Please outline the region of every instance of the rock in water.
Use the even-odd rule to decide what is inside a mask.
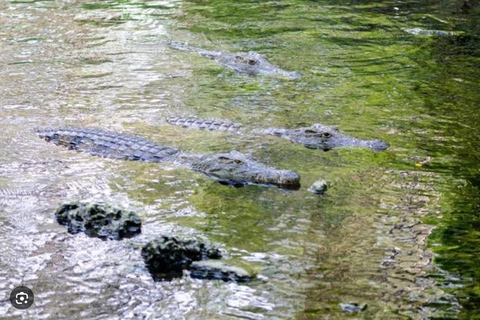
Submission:
[[[221,253],[219,249],[213,246],[194,240],[181,240],[175,237],[164,236],[151,241],[142,248],[142,256],[149,271],[156,280],[170,279],[176,276],[181,276],[183,270],[189,268],[194,261],[198,261],[210,259],[221,259]]]
[[[316,181],[312,184],[312,186],[307,190],[315,194],[322,194],[328,189],[326,181],[322,179],[320,179]]]
[[[415,28],[411,29],[405,29],[406,32],[413,35],[428,36],[437,36],[442,37],[453,36],[458,34],[458,32],[449,31],[437,30],[425,30],[418,28]]]
[[[77,202],[63,203],[55,213],[56,218],[58,223],[62,225],[66,225],[69,233],[75,234],[81,232],[83,232],[92,237],[96,237],[104,239],[122,240],[120,239],[133,237],[141,232],[141,219],[135,212],[123,210],[103,203]]]
[[[227,281],[244,282],[249,282],[253,279],[254,275],[253,275],[244,269],[236,266],[230,266],[221,261],[215,260],[207,260],[203,261],[193,262],[189,269],[190,271],[190,277],[199,279],[220,280]]]
[[[352,313],[357,312],[361,312],[365,310],[366,310],[367,306],[366,304],[350,303],[340,303],[339,305],[342,310],[342,311]]]

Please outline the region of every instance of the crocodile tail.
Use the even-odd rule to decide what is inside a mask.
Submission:
[[[226,121],[211,119],[210,120],[193,118],[170,118],[166,120],[169,124],[177,126],[181,126],[185,128],[189,128],[213,130],[228,131],[239,131],[243,127],[239,124],[233,123],[229,121]]]
[[[171,40],[166,43],[172,48],[180,51],[189,52],[196,52],[202,56],[204,56],[211,59],[214,59],[222,54],[220,51],[212,51],[206,50],[199,48],[193,47],[185,43],[180,42]]]

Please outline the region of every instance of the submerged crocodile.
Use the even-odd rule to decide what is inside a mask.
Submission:
[[[256,75],[260,74],[267,75],[277,75],[291,79],[299,79],[302,75],[298,72],[293,72],[284,70],[270,63],[265,56],[255,52],[242,52],[232,53],[217,51],[210,51],[189,46],[183,43],[173,41],[168,44],[173,48],[181,51],[196,52],[203,56],[214,60],[221,65],[240,73],[245,73],[251,75]]]
[[[340,132],[337,127],[326,126],[319,123],[315,123],[309,127],[304,127],[295,129],[275,128],[257,129],[253,131],[256,133],[271,135],[281,137],[295,143],[303,144],[306,148],[319,149],[326,151],[336,147],[362,147],[370,149],[374,151],[381,151],[388,148],[388,144],[380,140],[364,140],[348,136]],[[214,120],[208,120],[192,118],[171,118],[166,121],[173,125],[191,128],[240,132],[242,131],[242,125],[233,123],[228,121]]]
[[[278,170],[259,163],[237,151],[232,151],[228,153],[206,154],[187,153],[137,136],[129,135],[89,128],[68,127],[60,129],[48,129],[38,130],[39,137],[58,145],[66,146],[70,149],[89,153],[96,156],[117,159],[152,162],[171,162],[205,174],[210,177],[222,183],[238,186],[249,184],[255,184],[276,185],[283,188],[298,189],[300,185],[300,175],[290,170]]]

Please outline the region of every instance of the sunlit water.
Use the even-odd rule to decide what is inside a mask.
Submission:
[[[479,9],[471,1],[443,2],[279,1],[79,1],[0,1],[0,244],[0,316],[8,318],[57,319],[393,319],[465,318],[479,314],[479,179],[480,137],[478,105],[480,98]],[[168,164],[136,163],[103,159],[62,149],[37,138],[33,129],[67,125],[89,126],[139,135],[188,151],[211,152],[238,150],[272,166],[294,170],[302,174],[302,189],[294,192],[255,186],[238,189],[220,185],[202,175]],[[141,259],[139,246],[163,233],[206,238],[219,244],[232,258],[256,270],[263,277],[249,284],[194,280],[187,276],[168,282],[153,282]],[[262,127],[297,127],[318,122],[338,126],[348,134],[366,139],[381,138],[392,146],[383,153],[347,148],[323,152],[304,148],[281,139],[250,134],[198,131],[169,126],[164,120],[174,115],[232,120],[252,129]],[[99,199],[137,210],[143,219],[142,236],[123,241],[103,241],[80,234],[71,235],[54,221],[53,212],[63,200]],[[258,51],[285,70],[299,71],[305,76],[297,80],[236,74],[195,53],[175,51],[167,46],[169,40],[183,41],[202,48],[229,51]],[[7,300],[11,290],[22,283],[36,293],[35,305],[26,311],[15,310]],[[413,28],[459,32],[457,36],[445,37],[414,36],[404,31]],[[306,190],[317,178],[326,178],[330,187],[326,195],[316,196]],[[368,304],[363,313],[345,314],[338,303]]]

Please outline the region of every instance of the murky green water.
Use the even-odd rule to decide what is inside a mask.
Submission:
[[[0,314],[6,318],[97,319],[467,319],[480,318],[480,221],[479,163],[480,153],[480,44],[480,8],[475,1],[242,1],[220,0],[198,1],[99,1],[61,0],[57,1],[0,1],[0,242]],[[276,167],[292,169],[302,174],[302,189],[293,192],[255,186],[236,189],[222,186],[201,175],[171,165],[115,161],[70,152],[37,139],[32,129],[73,124],[138,134],[188,151],[207,152],[238,150]],[[152,282],[136,246],[164,233],[199,236],[220,243],[234,259],[258,271],[266,280],[245,285],[194,280],[187,277],[169,282]],[[205,132],[169,126],[164,119],[173,116],[193,116],[233,120],[251,128],[280,126],[295,127],[316,122],[339,126],[343,132],[366,139],[381,138],[392,146],[383,153],[347,148],[320,153],[275,137],[219,132]],[[59,202],[78,199],[101,199],[139,210],[144,222],[143,235],[125,242],[103,241],[80,235],[71,236],[52,219]],[[260,52],[282,68],[301,72],[305,76],[298,80],[236,74],[197,54],[172,50],[167,40],[183,41],[205,49]],[[21,283],[31,287],[36,295],[35,306],[26,312],[15,310],[7,301],[10,290]],[[331,184],[326,195],[317,197],[306,190],[319,177]],[[454,31],[453,37],[415,36],[404,30],[411,29]],[[368,307],[363,313],[345,314],[338,305],[347,302],[365,303]]]

